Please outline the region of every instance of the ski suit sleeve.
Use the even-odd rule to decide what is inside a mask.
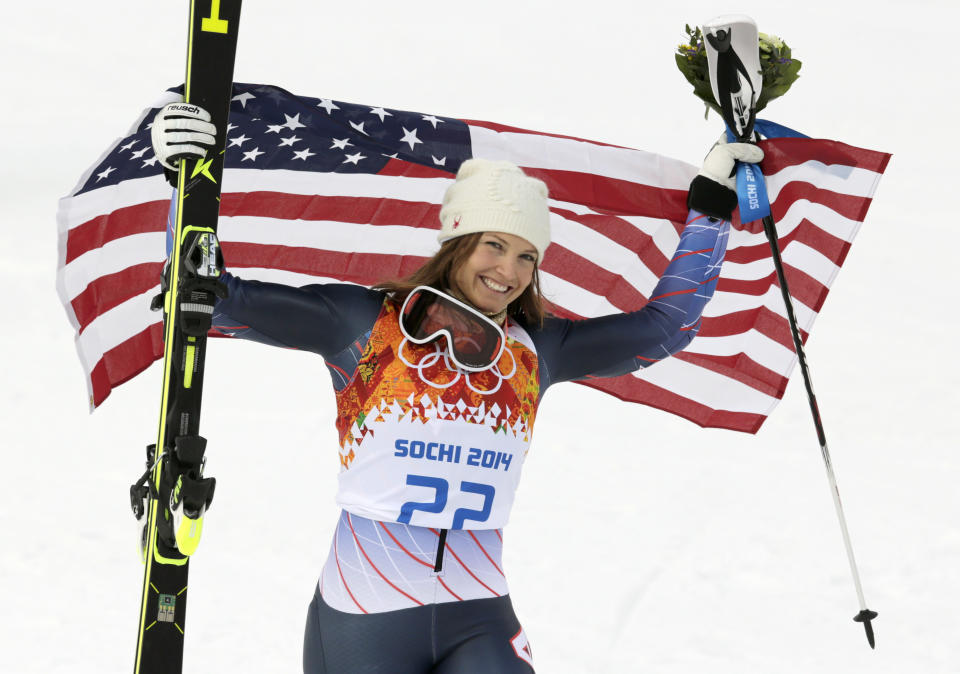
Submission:
[[[272,345],[314,352],[329,360],[370,329],[379,313],[383,300],[383,293],[355,285],[336,283],[307,285],[299,288],[278,284],[240,279],[228,273],[223,278],[228,290],[228,297],[218,302],[214,309],[213,327],[223,334]]]
[[[700,329],[702,312],[715,291],[727,244],[729,222],[691,210],[676,251],[646,305],[637,311],[582,320],[547,319],[537,342],[546,381],[541,381],[542,390],[553,383],[592,377],[610,377],[622,375],[650,365],[680,351],[690,343]]]

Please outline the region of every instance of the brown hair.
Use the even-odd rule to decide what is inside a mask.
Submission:
[[[395,301],[402,303],[410,292],[417,286],[424,285],[445,291],[451,287],[453,274],[472,254],[479,243],[484,232],[477,232],[447,240],[441,246],[440,250],[409,276],[400,280],[384,281],[376,284],[373,289],[387,292]],[[541,327],[548,313],[545,309],[539,280],[539,265],[534,270],[531,282],[519,297],[508,305],[506,314],[516,319],[521,319],[530,327]]]

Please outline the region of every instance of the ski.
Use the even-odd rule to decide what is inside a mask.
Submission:
[[[147,471],[130,489],[131,505],[142,526],[141,545],[144,569],[134,674],[174,674],[182,672],[189,559],[199,543],[205,513],[211,502],[216,481],[203,475],[206,440],[199,433],[206,341],[216,297],[225,297],[225,288],[220,279],[223,265],[216,233],[241,0],[191,0],[190,7],[184,101],[207,109],[217,130],[215,144],[201,161],[181,160],[178,178],[177,205],[173,244],[160,293],[153,306],[164,311],[164,364],[160,415],[156,444],[147,447]]]

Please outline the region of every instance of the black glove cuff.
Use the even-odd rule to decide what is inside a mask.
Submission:
[[[687,207],[709,216],[729,221],[738,203],[737,193],[723,185],[705,176],[697,175],[691,183],[688,193]]]

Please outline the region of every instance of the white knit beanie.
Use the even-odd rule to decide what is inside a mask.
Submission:
[[[453,238],[477,232],[497,231],[517,235],[530,242],[538,251],[540,261],[550,241],[549,209],[547,203],[548,189],[541,180],[527,176],[515,165],[507,161],[496,161],[481,159],[470,159],[462,163],[454,182],[446,191],[440,213],[442,227],[437,239],[442,243]]]

